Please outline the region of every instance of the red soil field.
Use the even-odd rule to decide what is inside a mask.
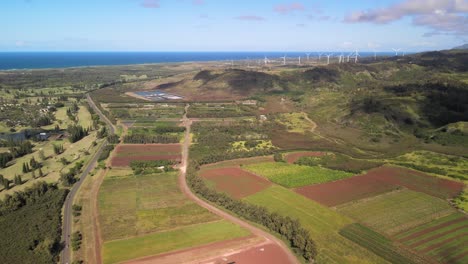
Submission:
[[[115,150],[116,156],[145,156],[155,154],[155,155],[168,154],[176,154],[181,153],[181,144],[124,144],[122,145],[118,145]]]
[[[304,196],[327,206],[334,206],[348,202],[373,196],[401,187],[405,187],[412,190],[425,193],[442,199],[454,197],[463,190],[463,183],[448,180],[434,177],[423,173],[408,169],[398,167],[384,166],[370,170],[367,174],[333,182],[297,188],[295,191]]]
[[[258,246],[242,252],[221,256],[213,259],[201,262],[205,264],[211,263],[222,264],[232,263],[247,264],[282,264],[289,263],[288,257],[286,255],[276,244],[268,244],[266,245]]]
[[[285,159],[287,162],[292,164],[302,157],[319,157],[325,155],[325,153],[321,152],[298,152],[296,153],[291,153],[286,155]]]
[[[270,182],[263,178],[255,175],[251,173],[238,168],[221,168],[217,169],[208,170],[201,172],[201,176],[206,179],[214,183],[216,190],[224,192],[235,198],[239,199],[256,193],[270,186],[271,184]]]
[[[118,145],[115,150],[115,154],[111,161],[111,166],[116,167],[124,167],[129,166],[131,161],[140,160],[150,161],[151,160],[170,160],[181,161],[181,144],[126,144],[124,145]]]

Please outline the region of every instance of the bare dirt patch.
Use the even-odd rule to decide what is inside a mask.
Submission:
[[[113,156],[111,160],[110,165],[114,167],[125,167],[130,165],[131,161],[138,160],[143,160],[147,161],[152,160],[172,160],[180,162],[181,158],[181,144],[125,144],[123,145],[118,145],[115,150]]]
[[[256,193],[270,186],[271,184],[270,182],[263,178],[238,168],[220,168],[218,169],[206,170],[201,173],[202,177],[214,183],[216,190],[227,193],[233,197],[239,199]]]
[[[224,264],[231,263],[254,264],[263,264],[261,263],[270,264],[282,264],[289,263],[289,260],[286,254],[277,245],[273,244],[269,244],[265,245],[261,245],[242,252],[230,253],[224,255],[213,259],[201,262],[201,263],[205,264],[214,263]]]
[[[404,187],[416,191],[425,193],[443,199],[454,197],[463,190],[463,183],[434,177],[420,172],[404,168],[388,166],[384,166],[371,170],[366,174],[334,182],[298,188],[295,191],[309,198],[327,206],[334,206],[355,200],[371,197],[386,192],[394,190],[400,187]]]
[[[325,153],[323,152],[296,152],[294,153],[286,154],[285,159],[287,162],[292,164],[293,163],[300,159],[302,157],[319,157],[325,155]]]

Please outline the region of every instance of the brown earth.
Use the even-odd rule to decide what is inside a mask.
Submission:
[[[218,169],[206,170],[201,173],[202,177],[214,183],[217,191],[225,192],[235,198],[239,199],[256,193],[269,187],[271,184],[268,180],[251,173],[238,168],[220,168]]]
[[[459,194],[463,189],[463,183],[439,178],[420,172],[400,167],[385,166],[370,170],[367,174],[353,177],[339,181],[297,188],[295,191],[306,197],[328,206],[334,206],[355,200],[366,198],[396,189],[400,187],[404,187],[414,191],[422,192],[442,199],[451,198]]]
[[[293,163],[300,159],[302,157],[319,157],[325,155],[325,153],[323,152],[298,152],[294,153],[287,154],[284,159],[289,163]]]
[[[261,245],[250,249],[246,251],[238,252],[231,254],[226,254],[222,256],[205,261],[199,263],[206,264],[226,264],[230,263],[249,264],[281,264],[288,263],[288,257],[277,245],[273,244],[269,244],[265,245]]]

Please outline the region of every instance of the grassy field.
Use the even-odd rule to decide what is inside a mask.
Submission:
[[[418,252],[422,253],[428,257],[444,263],[466,263],[468,259],[468,248],[465,246],[468,241],[468,218],[464,215],[458,212],[436,220],[424,225],[419,226],[408,231],[399,233],[395,237],[400,242]]]
[[[206,210],[187,200],[186,198],[180,191],[177,184],[177,172],[166,173],[151,175],[135,176],[132,174],[123,175],[119,170],[113,169],[106,178],[101,187],[99,195],[99,201],[100,221],[102,237],[106,241],[144,235],[149,233],[162,231],[174,228],[217,220],[219,218]]]
[[[338,234],[340,229],[352,223],[352,220],[335,212],[288,189],[278,186],[273,186],[269,188],[246,198],[243,199],[250,203],[266,207],[270,211],[277,212],[282,215],[298,219],[301,223],[310,233],[312,238],[316,241],[319,252],[318,256],[317,263],[385,263],[384,260]]]
[[[316,166],[303,166],[278,162],[271,162],[269,163],[252,164],[244,167],[246,169],[256,174],[261,175],[278,184],[290,188],[299,187],[308,185],[328,182],[346,178],[353,176],[353,174],[341,171],[327,169]]]
[[[288,132],[294,133],[298,133],[303,134],[307,131],[310,131],[316,128],[315,127],[311,122],[306,119],[307,118],[307,114],[303,113],[283,113],[278,116],[276,120],[279,123],[283,125],[287,128]]]
[[[430,196],[426,194],[403,189],[374,197],[338,206],[338,211],[369,226],[374,229],[382,232],[386,234],[391,235],[431,221],[438,218],[452,213],[455,211],[446,201]]]
[[[358,224],[352,224],[342,229],[339,233],[343,236],[365,248],[371,251],[392,263],[399,263],[403,264],[410,263],[422,263],[414,260],[421,260],[420,257],[398,246],[393,242],[389,239],[374,231],[362,225]]]
[[[201,245],[231,239],[248,236],[248,232],[238,226],[224,220],[220,221],[189,226],[169,231],[156,233],[140,237],[136,237],[122,240],[112,241],[104,243],[103,252],[103,263],[116,263],[145,256],[156,255],[162,253],[189,248],[195,245]]]

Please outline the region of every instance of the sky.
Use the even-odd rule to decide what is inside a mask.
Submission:
[[[371,51],[389,51],[393,48],[408,51],[441,50],[468,43],[468,0],[325,0],[302,0],[296,1],[272,0],[81,0],[75,1],[53,0],[0,0],[0,22],[2,26],[0,37],[0,51],[343,51],[350,50]]]

